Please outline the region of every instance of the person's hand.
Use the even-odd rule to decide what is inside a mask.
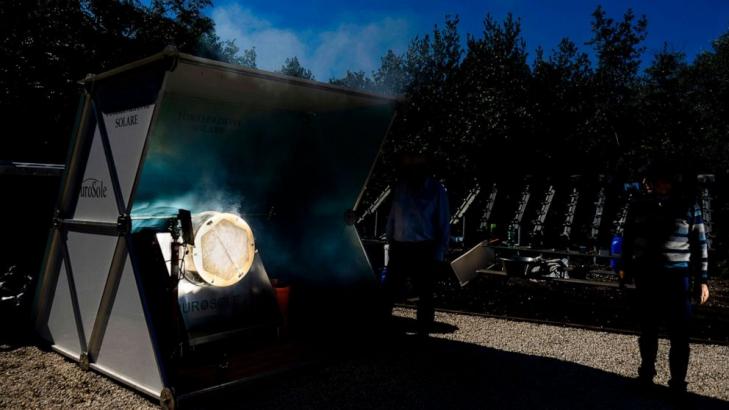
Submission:
[[[704,283],[701,286],[700,300],[700,304],[705,304],[709,298],[710,294],[708,284]]]

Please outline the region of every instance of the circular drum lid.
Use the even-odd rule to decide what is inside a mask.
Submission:
[[[195,246],[192,251],[192,257],[197,275],[204,281],[211,285],[221,287],[233,285],[242,279],[251,268],[255,254],[255,244],[252,231],[248,224],[239,216],[228,213],[216,213],[202,224],[198,229],[195,235]]]

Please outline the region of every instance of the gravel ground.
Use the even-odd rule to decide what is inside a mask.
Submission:
[[[54,352],[46,352],[34,346],[26,346],[14,348],[0,346],[0,408],[34,408],[38,409],[61,408],[133,408],[137,409],[156,408],[155,404],[143,397],[93,372],[86,372],[75,363]]]
[[[577,364],[627,377],[634,377],[641,360],[637,346],[637,336],[530,323],[448,313],[437,313],[437,322],[457,328],[455,332],[433,335],[437,338],[475,344],[503,351],[557,359]],[[692,344],[688,376],[689,390],[699,395],[716,398],[726,401],[729,408],[729,346],[702,344]],[[666,386],[670,376],[668,366],[668,354],[670,343],[664,339],[660,339],[659,345],[656,383]],[[402,309],[399,313],[405,317],[414,318],[414,311]]]
[[[437,316],[438,327],[432,338],[424,342],[408,336],[372,340],[365,348],[315,367],[253,386],[188,403],[192,407],[233,407],[282,409],[360,408],[672,408],[665,388],[659,387],[651,395],[635,391],[630,381],[639,363],[635,336],[440,312]],[[155,403],[92,372],[84,372],[75,364],[58,355],[30,347],[0,349],[0,408],[153,408]],[[693,344],[688,380],[696,408],[729,408],[729,346]],[[660,341],[657,384],[665,385],[668,377],[666,341]],[[396,312],[401,332],[412,328],[414,311],[401,307]]]
[[[508,278],[489,275],[483,275],[475,279],[462,289],[452,275],[448,275],[438,282],[436,289],[436,307],[452,310],[559,323],[566,323],[595,328],[616,329],[636,333],[639,327],[635,310],[637,292],[631,289],[623,290],[616,288],[550,281],[536,281],[519,278]],[[691,334],[695,339],[720,344],[729,344],[729,279],[714,279],[710,282],[711,296],[707,304],[695,307]]]

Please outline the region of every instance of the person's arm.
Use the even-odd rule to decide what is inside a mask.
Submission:
[[[692,229],[690,237],[690,241],[692,264],[696,266],[697,278],[701,288],[700,299],[700,303],[703,304],[709,299],[708,276],[708,245],[706,235],[706,231],[701,210],[696,204],[693,208]]]
[[[436,215],[437,219],[438,236],[436,246],[436,252],[435,257],[437,261],[444,261],[450,239],[450,215],[448,199],[445,189],[441,186],[439,186],[438,194]]]

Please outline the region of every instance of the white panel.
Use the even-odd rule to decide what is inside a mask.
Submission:
[[[158,395],[163,387],[149,332],[147,326],[132,266],[127,256],[118,291],[96,363],[97,367],[133,384]]]
[[[82,183],[74,219],[108,222],[116,222],[119,215],[106,159],[101,138],[100,132],[97,125],[94,135]]]
[[[65,267],[62,265],[60,269],[56,288],[50,311],[48,322],[48,327],[53,344],[58,346],[65,351],[72,354],[77,358],[80,357],[81,348],[72,306],[72,300]]]
[[[71,264],[74,275],[82,321],[87,342],[90,338],[97,312],[112,260],[114,251],[118,241],[118,237],[74,232],[69,232],[67,243]]]
[[[128,203],[137,170],[154,109],[154,105],[149,105],[116,113],[104,114],[104,119],[109,137],[121,189],[125,204]]]

